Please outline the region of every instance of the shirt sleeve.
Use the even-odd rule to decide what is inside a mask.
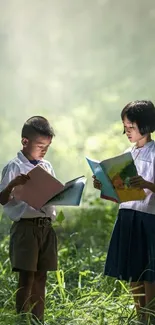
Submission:
[[[50,163],[51,171],[51,175],[55,177],[56,177],[55,172],[51,164]]]
[[[12,180],[18,175],[20,174],[20,171],[18,166],[14,163],[6,165],[2,171],[0,187],[0,191],[4,190],[10,182]]]

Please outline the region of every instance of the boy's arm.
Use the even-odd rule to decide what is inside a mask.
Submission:
[[[29,176],[27,175],[21,174],[17,176],[12,180],[11,180],[7,186],[0,192],[0,204],[4,205],[8,203],[10,201],[11,197],[11,193],[14,187],[18,186],[19,185],[24,185],[29,178]]]
[[[28,175],[25,175],[21,174],[20,168],[19,165],[13,162],[11,162],[5,166],[2,172],[1,180],[0,185],[0,204],[4,205],[8,203],[9,201],[13,199],[13,197],[11,197],[11,193],[14,187],[18,185],[21,185],[25,183],[27,179],[29,179]]]

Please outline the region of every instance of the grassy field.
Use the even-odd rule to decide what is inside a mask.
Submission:
[[[45,320],[48,325],[117,325],[134,324],[136,317],[134,309],[133,300],[131,296],[129,287],[120,281],[103,276],[103,271],[108,243],[112,229],[115,220],[116,210],[115,206],[93,206],[88,208],[70,209],[64,211],[66,218],[61,227],[55,226],[59,242],[59,271],[49,273],[46,290],[46,301]],[[15,312],[15,296],[17,281],[16,275],[11,272],[8,254],[9,231],[10,223],[7,218],[2,217],[0,223],[0,321],[0,325],[11,325],[20,324]]]

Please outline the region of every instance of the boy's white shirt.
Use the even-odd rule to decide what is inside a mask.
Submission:
[[[22,218],[27,218],[46,217],[50,217],[54,222],[56,215],[56,211],[54,206],[50,205],[45,206],[41,209],[40,210],[36,210],[23,201],[19,201],[17,200],[13,197],[3,208],[4,208],[4,213],[8,216],[9,216],[12,221],[18,221]],[[17,176],[20,174],[26,174],[35,167],[23,154],[20,150],[16,157],[9,162],[4,168],[2,172],[2,175],[0,187],[0,191],[1,191],[6,188],[6,187],[10,182],[12,180]],[[43,159],[38,163],[53,176],[55,176],[55,174],[53,168],[49,162]]]
[[[137,169],[138,175],[143,177],[146,180],[150,182],[155,183],[155,142],[152,140],[144,145],[142,148],[138,148],[136,149],[135,147],[131,148],[131,147],[124,152],[126,152],[130,151]],[[155,193],[147,189],[144,189],[146,194],[146,198],[144,200],[134,201],[130,201],[122,203],[119,206],[120,209],[130,209],[147,213],[151,214],[155,214]]]

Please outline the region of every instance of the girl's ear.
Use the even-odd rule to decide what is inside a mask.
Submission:
[[[22,138],[21,142],[23,146],[23,147],[27,147],[28,143],[28,139],[26,138]]]

